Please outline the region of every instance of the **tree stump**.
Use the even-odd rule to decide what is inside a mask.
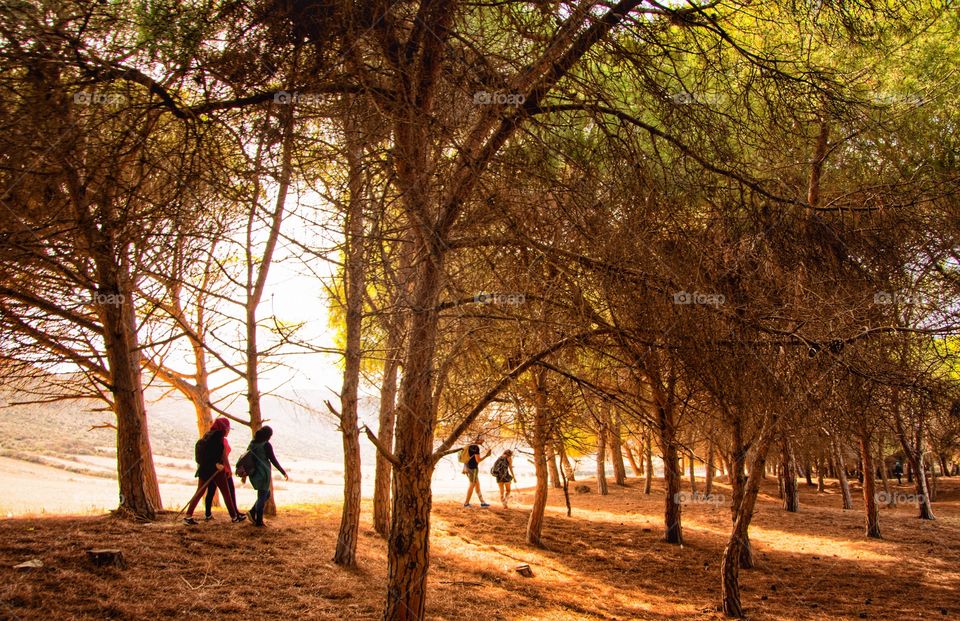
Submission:
[[[533,576],[533,572],[528,564],[521,564],[516,566],[515,570],[522,576],[528,578]]]
[[[581,494],[586,494],[591,493],[591,488],[587,485],[586,485],[580,484],[582,485],[578,485],[574,488],[576,493]]]
[[[126,568],[126,562],[120,549],[94,549],[86,551],[88,558],[95,566],[113,566],[121,568]]]

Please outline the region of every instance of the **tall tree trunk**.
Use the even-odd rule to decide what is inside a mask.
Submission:
[[[639,477],[643,475],[642,461],[638,463],[631,449],[629,442],[623,443],[623,448],[627,458],[635,477]]]
[[[876,497],[875,472],[871,451],[871,440],[868,431],[862,431],[859,438],[863,475],[864,479],[862,492],[864,497],[866,518],[866,537],[871,538],[881,538],[879,519],[879,510]]]
[[[260,354],[257,341],[258,320],[257,309],[262,300],[285,212],[285,204],[292,176],[292,158],[294,135],[294,106],[281,106],[280,120],[284,131],[281,152],[281,168],[277,196],[273,212],[270,216],[270,227],[262,255],[259,260],[254,257],[254,228],[257,220],[261,188],[261,166],[263,151],[263,143],[259,143],[255,159],[256,169],[254,177],[254,197],[248,216],[245,252],[246,258],[245,344],[245,378],[247,386],[247,399],[251,433],[255,433],[262,426],[261,393],[259,389],[259,362]],[[265,515],[276,515],[276,503],[273,481],[270,480],[270,495],[264,510]]]
[[[100,292],[106,294],[107,299],[120,300],[120,303],[105,303],[100,306],[100,314],[103,330],[105,351],[109,367],[114,410],[117,421],[117,462],[121,509],[142,518],[153,519],[162,506],[157,478],[150,446],[141,376],[140,356],[136,328],[136,318],[128,288],[123,285],[122,269],[110,257],[98,260],[98,270],[101,284]]]
[[[682,477],[679,466],[672,407],[657,406],[658,420],[661,446],[664,468],[665,489],[666,493],[664,515],[665,529],[664,542],[683,545],[682,532],[680,494]]]
[[[615,484],[619,486],[626,486],[626,470],[623,457],[621,430],[622,426],[620,414],[615,412],[610,418],[610,424],[608,427],[608,433],[610,441],[611,453],[611,459],[614,472]]]
[[[644,450],[646,466],[644,489],[644,495],[650,495],[652,490],[652,480],[654,472],[653,463],[652,436],[651,432],[647,431],[644,436],[645,442]]]
[[[824,473],[825,467],[822,445],[818,445],[817,452],[817,487],[818,493],[825,493]]]
[[[364,270],[364,170],[362,162],[362,145],[358,130],[351,118],[345,124],[349,195],[345,225],[345,255],[344,278],[346,347],[345,352],[345,363],[341,393],[340,427],[344,454],[344,499],[338,536],[333,560],[336,565],[355,567],[360,517],[361,489],[361,472],[358,419],[358,394],[362,354],[361,347],[363,303],[365,288]]]
[[[557,456],[553,444],[548,440],[545,445],[545,455],[547,460],[549,485],[557,489],[562,489],[562,483],[558,469],[557,462]]]
[[[795,457],[791,443],[786,433],[782,437],[781,444],[782,464],[781,464],[783,487],[783,508],[789,512],[797,512],[799,509],[799,495],[797,482],[796,463]]]
[[[527,543],[537,546],[543,545],[541,540],[544,515],[548,493],[548,473],[546,448],[550,441],[548,412],[546,402],[545,370],[541,369],[534,374],[534,418],[532,444],[533,444],[536,481],[535,493],[530,515],[528,519],[526,538]]]
[[[715,473],[715,444],[712,436],[709,441],[705,479],[705,492],[708,496],[712,494],[712,490]]]
[[[399,364],[399,351],[402,335],[398,329],[394,329],[388,335],[387,350],[380,393],[378,432],[378,438],[385,447],[392,448],[394,432],[397,379]],[[378,451],[376,461],[373,502],[373,523],[375,531],[382,536],[387,536],[389,532],[390,502],[390,489],[392,466],[389,460]]]
[[[688,452],[688,458],[689,462],[688,467],[691,490],[695,495],[697,492],[696,484],[695,463],[694,451],[691,448]]]
[[[845,461],[842,449],[838,440],[834,435],[833,442],[834,457],[842,495],[842,505],[844,510],[848,510],[853,508],[852,497],[847,476]]]
[[[598,423],[597,436],[596,473],[598,492],[601,495],[608,495],[608,487],[605,470],[606,452],[606,425],[602,420]]]
[[[396,415],[395,456],[400,466],[394,468],[392,508],[387,556],[388,560],[387,597],[383,618],[387,621],[418,621],[425,617],[426,580],[429,569],[429,548],[430,514],[432,503],[433,444],[435,421],[433,402],[433,362],[436,346],[438,319],[436,304],[439,294],[444,254],[426,238],[417,242],[423,245],[415,255],[421,257],[417,263],[409,315],[409,330]]]

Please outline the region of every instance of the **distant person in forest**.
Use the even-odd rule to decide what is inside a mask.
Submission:
[[[227,418],[221,417],[215,420],[208,431],[196,444],[195,455],[198,466],[195,476],[198,476],[198,490],[188,503],[187,514],[183,521],[191,526],[198,523],[192,516],[200,499],[205,493],[205,520],[212,520],[212,503],[215,491],[219,489],[225,505],[233,522],[241,522],[247,518],[237,510],[235,488],[233,483],[229,460],[230,447],[227,437],[230,431],[230,423]]]
[[[902,484],[903,466],[901,462],[898,459],[895,464],[893,469],[893,473],[896,477],[898,481],[898,485]]]
[[[511,485],[515,478],[512,468],[512,459],[513,455],[512,450],[507,449],[495,462],[491,469],[491,473],[495,478],[498,484],[501,502],[504,508],[508,508],[508,503],[511,491]]]
[[[270,442],[273,432],[271,426],[264,426],[255,432],[254,437],[247,449],[254,457],[255,466],[249,476],[251,484],[257,492],[257,500],[248,513],[252,523],[258,527],[265,527],[263,518],[265,506],[270,496],[270,487],[272,472],[271,465],[277,468],[287,481],[290,477],[276,459],[273,448]]]
[[[481,446],[483,442],[483,438],[477,438],[474,443],[467,447],[467,456],[463,471],[469,480],[468,489],[465,502],[463,507],[471,507],[470,502],[475,489],[482,507],[489,507],[489,504],[484,501],[481,493],[479,482],[479,463],[488,457],[492,451],[488,449],[485,455],[480,456]]]

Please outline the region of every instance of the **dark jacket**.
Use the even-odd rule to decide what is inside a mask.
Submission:
[[[211,477],[217,470],[216,465],[223,462],[224,449],[224,434],[222,430],[214,429],[210,429],[198,443],[197,459],[198,467],[195,476],[205,480]]]
[[[272,446],[269,441],[264,442],[251,442],[247,450],[251,452],[254,456],[256,465],[253,472],[249,474],[249,480],[254,489],[261,490],[268,490],[270,486],[271,474],[271,464],[276,467],[280,472],[286,476],[285,472],[278,462],[274,454]]]

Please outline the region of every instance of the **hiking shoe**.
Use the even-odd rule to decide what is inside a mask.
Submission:
[[[185,517],[183,520],[184,524],[191,525],[196,525],[199,523],[192,517]]]
[[[257,521],[252,510],[246,512],[246,515],[249,519],[251,523],[256,524]]]
[[[470,508],[471,506],[471,504],[469,503],[464,503],[463,507],[464,506],[466,508]]]
[[[214,519],[213,515],[205,515],[204,517],[204,521],[210,521]]]
[[[490,504],[488,503],[483,502],[479,505],[482,507],[487,508],[485,507],[490,507]]]
[[[232,518],[232,522],[237,523],[247,520],[247,516],[242,514],[239,514]]]

